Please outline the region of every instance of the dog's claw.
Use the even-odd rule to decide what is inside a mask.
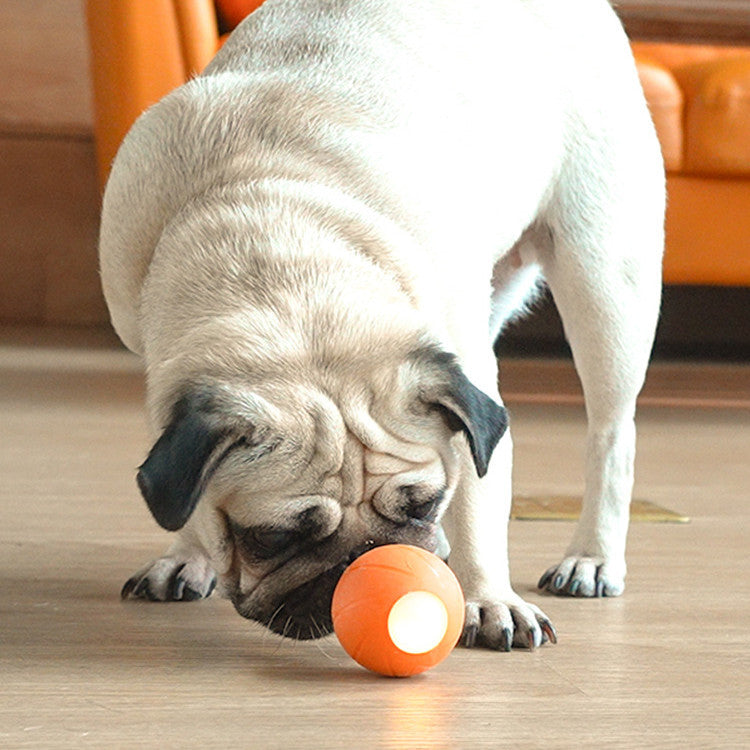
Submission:
[[[120,594],[121,599],[124,600],[128,598],[135,588],[139,580],[139,576],[134,576],[128,579],[122,588]]]
[[[556,566],[547,570],[541,577],[537,585],[538,589],[542,589],[546,588],[553,575],[556,570]]]
[[[154,561],[133,576],[126,582],[121,591],[121,598],[126,599],[130,597],[145,599],[152,601],[192,601],[210,596],[217,584],[217,577],[206,559],[193,557],[186,560],[174,557],[165,557]]]
[[[175,569],[167,588],[167,600],[177,600],[182,599],[186,584],[185,580],[179,576],[185,567],[184,563]]]
[[[462,637],[461,641],[461,645],[466,648],[473,648],[476,644],[477,637],[478,631],[478,627],[474,625],[465,627]]]
[[[145,598],[151,601],[157,601],[150,588],[148,578],[143,577],[138,583],[133,590],[133,595],[137,598]]]
[[[466,621],[461,641],[462,646],[471,648],[476,645],[503,652],[510,652],[514,646],[534,650],[548,641],[556,644],[557,640],[555,631],[547,617],[537,606],[525,602],[511,592],[507,599],[476,601],[468,600],[466,611]]]
[[[553,644],[557,644],[557,635],[554,627],[550,621],[546,618],[537,617],[538,621],[543,633],[549,640]]]
[[[177,579],[171,592],[168,600],[173,601],[177,601],[185,599],[186,584],[183,579]]]
[[[504,628],[503,630],[498,649],[505,652],[510,652],[512,647],[513,637],[513,631],[509,628]]]
[[[557,595],[564,595],[581,598],[619,596],[624,590],[625,567],[599,557],[583,556],[569,556],[558,565],[546,571],[539,580],[539,588]]]
[[[185,585],[182,595],[181,601],[193,601],[202,598],[200,593],[196,591],[189,586]]]

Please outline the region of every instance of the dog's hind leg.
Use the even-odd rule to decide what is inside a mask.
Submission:
[[[547,229],[541,226],[533,225],[527,228],[511,250],[500,257],[493,268],[490,325],[490,341],[494,343],[500,335],[505,324],[525,314],[539,295],[543,288],[540,265],[538,260],[540,248],[549,248],[551,241]]]
[[[663,177],[657,155],[648,149],[649,140],[630,141],[632,167],[623,167],[622,157],[610,170],[593,168],[587,175],[584,159],[577,164],[578,174],[572,176],[548,219],[553,233],[553,249],[542,257],[543,270],[561,316],[584,392],[588,423],[584,496],[581,517],[563,560],[543,574],[538,586],[554,593],[581,596],[615,596],[623,593],[626,570],[625,551],[634,468],[636,399],[644,381],[655,330],[660,299],[663,234]],[[647,151],[639,165],[639,148]]]

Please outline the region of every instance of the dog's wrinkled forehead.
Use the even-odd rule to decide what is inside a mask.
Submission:
[[[380,477],[408,472],[410,467],[425,467],[440,460],[439,446],[444,446],[451,434],[461,432],[466,436],[480,477],[486,471],[489,458],[507,423],[504,410],[470,383],[453,355],[429,350],[417,353],[404,364],[345,381],[282,380],[253,387],[225,383],[193,382],[177,400],[168,423],[138,473],[138,484],[156,520],[165,528],[175,530],[185,525],[210,481],[216,478],[226,492],[257,495],[279,491],[296,496],[325,494],[352,505],[372,497]]]

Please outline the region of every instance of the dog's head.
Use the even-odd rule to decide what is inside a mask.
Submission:
[[[330,605],[334,587],[347,564],[365,549],[387,543],[407,543],[440,552],[441,517],[456,488],[466,444],[478,475],[486,473],[492,451],[508,425],[504,410],[469,381],[454,356],[424,346],[397,364],[385,364],[362,376],[287,377],[279,382],[248,385],[207,379],[187,384],[173,403],[170,418],[138,474],[138,485],[156,521],[172,531],[187,525],[209,554],[225,589],[239,613],[291,638],[315,638],[331,632]]]

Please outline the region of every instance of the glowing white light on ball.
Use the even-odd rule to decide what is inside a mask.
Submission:
[[[426,591],[413,591],[399,598],[391,609],[388,618],[388,632],[395,646],[408,654],[419,654],[428,652],[440,644],[445,635],[448,625],[448,611],[439,597]]]

